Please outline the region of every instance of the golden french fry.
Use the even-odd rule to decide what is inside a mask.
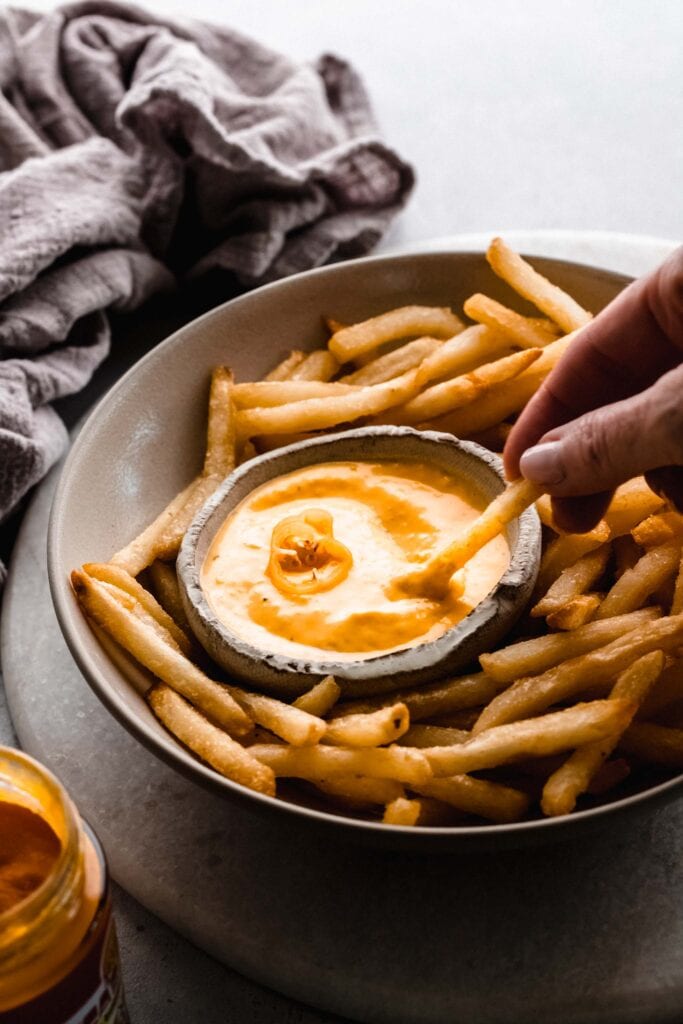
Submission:
[[[303,352],[298,350],[294,350],[265,376],[264,380],[269,381],[281,381],[291,379],[292,374],[303,361],[305,357]]]
[[[326,349],[320,349],[311,352],[292,370],[290,380],[329,382],[339,369],[339,364],[332,354]]]
[[[124,591],[136,599],[142,606],[171,636],[179,648],[188,657],[192,650],[192,642],[188,635],[156,599],[156,598],[124,570],[120,566],[112,565],[108,563],[88,563],[83,566],[83,570],[91,577],[100,581],[108,583]]]
[[[313,398],[326,398],[333,396],[351,394],[355,389],[350,385],[334,382],[322,382],[309,379],[293,379],[285,381],[244,383],[235,385],[233,395],[235,406],[238,410],[254,408],[270,408],[307,400]]]
[[[605,522],[601,520],[591,532],[583,534],[565,534],[554,539],[548,546],[542,556],[536,588],[537,592],[545,593],[566,568],[574,564],[581,558],[605,544],[610,538],[610,530]]]
[[[543,347],[557,338],[557,333],[546,327],[540,326],[535,322],[506,307],[490,297],[477,293],[465,301],[463,309],[466,315],[475,320],[497,330],[506,335],[516,344],[526,348]]]
[[[243,410],[237,413],[237,424],[239,435],[245,437],[322,429],[367,416],[375,415],[391,407],[408,401],[419,389],[417,376],[420,370],[413,369],[399,377],[374,386],[354,388],[347,394],[333,395],[327,398],[313,398],[283,406]]]
[[[168,563],[155,560],[149,567],[148,571],[155,594],[160,604],[179,627],[188,637],[193,634],[183,606],[175,568]]]
[[[467,328],[457,335],[441,343],[440,347],[424,359],[420,367],[420,383],[424,386],[434,381],[441,380],[466,373],[482,365],[511,354],[512,349],[508,338],[500,333],[482,325],[475,325]]]
[[[617,638],[606,646],[559,664],[540,675],[520,679],[492,700],[473,728],[473,733],[478,734],[495,726],[541,713],[553,704],[573,698],[591,688],[607,684],[636,659],[654,650],[660,649],[665,652],[679,648],[683,640],[683,615],[660,619],[644,624]]]
[[[528,795],[516,789],[497,783],[474,778],[464,774],[459,774],[444,778],[436,778],[412,787],[419,794],[442,801],[468,814],[473,814],[491,821],[502,823],[519,820],[527,812],[530,801]]]
[[[578,796],[587,790],[591,780],[615,748],[623,731],[630,722],[628,718],[620,732],[615,731],[599,741],[579,747],[560,768],[551,775],[544,786],[541,803],[544,814],[553,816],[567,814],[574,809]],[[632,702],[634,714],[647,695],[651,687],[660,674],[664,664],[664,654],[660,651],[653,651],[640,658],[620,674],[610,694],[610,700],[624,700]]]
[[[422,337],[403,345],[396,349],[375,358],[361,368],[343,376],[339,379],[339,383],[350,385],[365,386],[381,383],[394,378],[422,364],[425,358],[440,348],[444,343],[437,338]]]
[[[401,826],[413,826],[417,824],[420,816],[421,805],[419,801],[405,798],[406,797],[398,797],[386,805],[382,823]]]
[[[591,593],[576,596],[570,600],[563,606],[547,615],[546,622],[551,629],[568,631],[577,629],[589,622],[595,616],[605,595],[597,593]]]
[[[336,703],[341,693],[341,689],[332,676],[327,676],[308,691],[300,696],[293,702],[292,706],[308,712],[321,718],[325,717]]]
[[[420,783],[431,777],[431,769],[426,758],[421,752],[411,748],[394,746],[378,748],[359,748],[351,749],[333,746],[294,747],[272,744],[257,744],[248,748],[254,756],[272,768],[276,776],[293,777],[312,780],[329,778],[336,775],[357,775],[395,780],[406,783]]]
[[[507,486],[487,507],[475,521],[455,540],[434,557],[422,568],[391,582],[389,593],[398,595],[409,594],[441,599],[447,594],[452,575],[462,567],[495,536],[504,530],[505,526],[520,515],[530,505],[535,502],[540,492],[539,486],[521,478]]]
[[[235,388],[233,374],[228,368],[220,366],[213,371],[210,390],[208,416],[207,443],[203,471],[203,477],[223,479],[234,469],[236,462],[236,442],[233,397]]]
[[[77,598],[85,613],[127,650],[148,670],[183,696],[229,733],[238,736],[247,735],[253,726],[251,720],[233,698],[224,686],[211,680],[181,653],[170,646],[149,626],[120,604],[106,589],[106,585],[88,576],[85,572],[74,570],[71,575],[72,584]]]
[[[382,344],[404,338],[427,335],[439,338],[449,338],[465,329],[462,321],[448,308],[421,306],[407,306],[394,309],[365,321],[335,331],[327,346],[341,365],[377,348]]]
[[[572,565],[563,570],[544,595],[531,610],[531,617],[545,617],[562,609],[566,604],[587,591],[603,574],[606,568],[610,552],[610,544],[605,544],[585,555]]]
[[[501,690],[501,685],[492,681],[484,672],[442,681],[435,683],[397,691],[383,696],[340,704],[332,711],[332,718],[351,713],[369,713],[381,708],[390,706],[397,702],[404,704],[408,709],[412,722],[436,717],[465,708],[475,707],[492,699]]]
[[[683,553],[682,553],[677,572],[674,590],[674,594],[670,611],[672,615],[680,614],[683,610]]]
[[[371,712],[341,716],[329,722],[324,737],[325,742],[340,746],[363,747],[376,747],[394,742],[408,730],[410,723],[409,711],[403,703],[396,703],[390,706]]]
[[[420,748],[439,746],[444,746],[455,743],[461,743],[468,739],[470,734],[468,730],[444,726],[420,724],[414,724],[409,727],[398,742],[402,745]]]
[[[228,691],[254,722],[297,747],[315,744],[324,736],[327,728],[326,723],[320,718],[306,711],[265,695],[250,692],[236,686],[229,686]]]
[[[350,804],[354,807],[377,804],[383,805],[405,795],[403,785],[395,780],[384,778],[374,778],[352,775],[348,776],[336,775],[325,779],[312,779],[308,780],[319,790],[341,802]]]
[[[411,424],[423,422],[437,417],[456,408],[460,408],[476,400],[488,390],[504,381],[515,378],[540,357],[541,349],[527,349],[486,364],[462,376],[452,378],[441,383],[435,384],[413,398],[405,404],[392,409],[378,420],[383,422],[389,419],[393,422]]]
[[[651,515],[633,527],[631,532],[633,538],[638,544],[647,549],[667,543],[676,537],[680,538],[683,533],[683,516],[674,511],[663,511]]]
[[[571,334],[550,343],[543,349],[540,357],[522,373],[511,381],[504,382],[488,390],[483,396],[464,408],[444,415],[431,422],[431,428],[453,433],[457,437],[468,437],[488,429],[520,411],[559,361],[570,345],[575,335]]]
[[[641,760],[676,769],[683,769],[683,728],[674,728],[647,722],[635,722],[630,725],[619,741],[619,750],[630,755],[634,755]]]
[[[479,661],[488,677],[496,682],[500,688],[524,677],[537,675],[561,663],[577,657],[597,648],[604,647],[614,640],[638,627],[654,621],[659,614],[656,608],[647,608],[625,615],[587,624],[568,634],[550,634],[519,642],[491,653],[481,654]]]
[[[136,576],[155,559],[159,548],[168,546],[168,537],[175,534],[174,525],[177,516],[184,509],[201,480],[201,476],[194,480],[169,503],[149,526],[123,548],[113,555],[110,562],[123,568],[132,576]]]
[[[597,700],[538,717],[487,728],[462,744],[428,749],[424,751],[436,778],[496,767],[523,758],[549,755],[602,739],[623,727],[635,711],[633,703],[625,700]]]
[[[156,684],[147,695],[147,699],[155,715],[170,732],[195,754],[221,774],[242,785],[271,796],[275,796],[275,778],[272,770],[253,757],[249,752],[226,733],[214,725],[181,696],[165,684]]]
[[[626,535],[642,520],[662,509],[665,505],[665,501],[651,490],[643,477],[637,477],[619,486],[613,496],[604,517],[613,537]]]
[[[494,272],[505,281],[519,294],[534,304],[565,331],[570,332],[585,326],[592,318],[591,314],[585,310],[572,298],[532,268],[522,257],[507,246],[501,238],[495,238],[491,243],[486,255],[488,261]]]
[[[633,568],[624,572],[609,591],[596,614],[596,618],[601,619],[626,613],[640,608],[650,596],[664,583],[672,578],[678,569],[681,558],[681,540],[676,540],[652,549],[642,556]]]

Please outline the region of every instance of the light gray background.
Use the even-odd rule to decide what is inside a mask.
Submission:
[[[302,61],[329,50],[350,59],[364,76],[385,136],[417,167],[419,185],[410,205],[384,242],[383,249],[448,234],[477,231],[503,233],[511,229],[588,229],[682,238],[683,114],[683,5],[677,0],[554,0],[287,0],[167,0],[149,5],[157,12],[187,13],[229,24]],[[298,1006],[236,976],[171,933],[120,891],[117,906],[129,1000],[136,1024],[177,1024],[196,1021],[262,1024],[328,1024],[332,1018]],[[11,742],[11,733],[0,708],[0,742]],[[33,2],[33,8],[47,10],[53,4]]]

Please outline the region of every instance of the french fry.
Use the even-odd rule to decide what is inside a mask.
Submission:
[[[683,769],[683,729],[670,727],[647,722],[635,722],[630,725],[621,738],[619,744],[619,751],[635,756],[641,760],[675,769]]]
[[[236,442],[233,397],[235,389],[233,374],[227,367],[219,366],[212,372],[209,401],[206,451],[203,470],[203,477],[221,480],[234,469],[236,462]]]
[[[235,700],[245,711],[254,722],[297,747],[315,744],[326,734],[327,725],[322,719],[306,711],[265,695],[246,691],[240,687],[229,686],[228,690]]]
[[[546,617],[562,609],[566,604],[587,591],[604,574],[611,549],[607,543],[585,555],[572,565],[563,570],[544,595],[531,610],[531,617]]]
[[[156,598],[124,570],[120,567],[106,563],[88,563],[83,566],[84,572],[94,579],[111,584],[129,594],[170,634],[180,650],[187,656],[191,655],[192,643],[189,636],[156,599]]]
[[[680,614],[683,610],[683,553],[682,553],[677,572],[674,590],[674,594],[671,609],[671,615]]]
[[[301,778],[312,780],[329,778],[336,775],[356,775],[389,779],[410,784],[423,782],[432,776],[431,769],[426,757],[419,751],[412,748],[394,746],[378,748],[362,748],[350,749],[333,746],[294,747],[272,744],[255,744],[248,749],[258,759],[272,768],[276,776]]]
[[[423,568],[392,581],[389,592],[397,595],[405,594],[425,596],[435,599],[442,599],[448,591],[451,578],[455,572],[461,568],[482,548],[530,505],[535,502],[540,492],[539,486],[521,478],[507,486],[463,533],[428,562]]]
[[[165,684],[156,684],[147,695],[147,699],[155,715],[170,732],[195,754],[221,774],[242,785],[271,796],[275,796],[275,779],[273,771],[253,757],[249,752],[225,732],[214,725],[181,696]]]
[[[478,293],[466,300],[463,307],[465,314],[472,319],[499,331],[509,337],[513,343],[525,348],[543,347],[557,338],[557,333],[515,312],[488,296]]]
[[[291,379],[292,374],[303,361],[305,357],[303,352],[298,350],[293,350],[278,364],[265,376],[264,380],[269,381],[282,381]]]
[[[317,788],[328,795],[355,806],[360,806],[377,804],[382,805],[389,803],[405,795],[403,785],[394,779],[339,775],[323,779],[313,779],[309,780]]]
[[[490,389],[480,398],[466,407],[444,415],[430,422],[431,428],[453,433],[457,437],[468,437],[489,429],[522,409],[561,358],[572,342],[575,334],[571,334],[550,343],[543,349],[540,357],[522,373],[511,381],[504,382]]]
[[[440,347],[424,359],[420,367],[420,382],[423,387],[434,381],[441,380],[466,373],[486,363],[491,362],[511,353],[510,341],[503,335],[483,325],[475,325],[467,328],[457,335],[441,343]]]
[[[350,394],[356,389],[346,384],[331,382],[323,382],[307,379],[293,379],[288,381],[243,383],[235,385],[233,394],[235,406],[238,410],[254,408],[270,408],[307,400],[313,398],[326,398],[333,396]]]
[[[655,620],[659,614],[656,608],[647,608],[625,615],[587,624],[568,634],[550,634],[519,642],[480,656],[480,663],[488,678],[492,679],[500,688],[524,677],[537,675],[559,664],[606,645],[637,628]]]
[[[409,400],[419,389],[417,377],[419,370],[414,369],[397,378],[373,386],[354,389],[347,394],[333,395],[327,398],[313,398],[288,405],[269,408],[258,408],[239,411],[236,416],[238,432],[241,437],[250,437],[321,429],[334,426],[363,417],[375,415],[395,405],[399,405]]]
[[[362,747],[376,747],[391,743],[399,739],[409,728],[410,720],[408,709],[404,704],[396,703],[390,706],[365,714],[352,714],[336,718],[328,723],[324,741],[339,746]]]
[[[412,787],[419,794],[442,801],[468,814],[472,814],[499,823],[513,822],[522,818],[528,809],[530,801],[528,795],[516,789],[497,783],[474,778],[464,774],[460,774],[445,778],[436,778]]]
[[[508,247],[501,238],[494,238],[490,245],[486,257],[493,271],[514,289],[519,294],[534,304],[566,332],[572,332],[586,325],[592,318],[591,314],[585,310],[572,298],[533,269],[523,258]]]
[[[455,743],[460,743],[469,738],[469,731],[451,727],[423,724],[414,724],[409,727],[398,742],[402,745],[420,748],[449,745]]]
[[[625,700],[599,700],[587,703],[579,703],[570,708],[538,717],[496,726],[486,729],[462,744],[428,749],[424,751],[436,778],[496,767],[523,758],[549,755],[599,740],[624,727],[635,710],[633,703]]]
[[[574,564],[588,554],[604,545],[610,538],[610,530],[605,521],[600,521],[593,530],[584,534],[564,534],[551,541],[542,556],[536,588],[537,592],[545,593],[566,568]]]
[[[176,573],[174,567],[165,562],[155,560],[149,567],[149,574],[155,594],[160,604],[179,627],[187,636],[191,636],[191,629],[182,602]]]
[[[201,481],[201,476],[193,480],[186,488],[173,498],[152,523],[130,542],[111,557],[110,562],[123,568],[132,576],[136,576],[156,558],[158,549],[168,547],[168,539],[175,536],[174,524],[178,516],[186,506]]]
[[[473,733],[478,734],[493,727],[541,713],[553,704],[573,698],[591,688],[607,684],[636,659],[654,650],[660,649],[665,652],[679,648],[683,642],[683,615],[659,619],[641,626],[614,640],[608,645],[562,663],[537,676],[522,678],[492,700],[473,728]]]
[[[404,338],[427,335],[439,338],[449,338],[465,329],[462,321],[448,308],[420,306],[407,306],[394,309],[365,321],[335,331],[327,346],[341,365],[377,348],[383,344]]]
[[[555,611],[547,615],[546,622],[551,629],[568,631],[577,629],[589,622],[595,615],[605,595],[597,593],[577,595]]]
[[[544,786],[541,803],[545,815],[554,816],[568,814],[574,809],[578,797],[587,790],[591,780],[618,744],[621,733],[616,731],[599,741],[579,747],[560,768],[551,775]],[[621,673],[610,694],[610,700],[625,700],[632,703],[634,714],[661,673],[664,663],[664,654],[660,651],[653,651],[639,659]],[[629,718],[624,724],[622,730],[631,722]]]
[[[633,538],[638,544],[647,549],[667,543],[676,537],[680,538],[683,533],[683,516],[673,511],[664,511],[650,515],[633,527],[631,532]]]
[[[151,627],[138,619],[131,611],[121,606],[106,589],[106,585],[88,576],[85,572],[74,570],[71,575],[72,584],[77,598],[86,614],[110,635],[139,662],[157,677],[186,698],[213,721],[234,736],[246,736],[252,728],[251,720],[233,698],[224,686],[211,680],[181,653],[163,641]]]
[[[421,807],[419,800],[413,800],[403,797],[399,797],[386,805],[382,821],[386,824],[401,826],[413,826],[417,824],[420,814]]]
[[[298,708],[318,717],[323,718],[327,715],[338,700],[341,693],[341,689],[332,676],[327,676],[308,691],[300,696],[293,702],[292,706]]]
[[[626,535],[642,520],[662,509],[665,505],[665,501],[651,490],[643,477],[637,477],[619,486],[616,490],[605,514],[604,519],[610,529],[611,536],[616,537]]]
[[[626,571],[616,582],[608,593],[597,612],[596,618],[602,619],[636,610],[664,583],[672,578],[678,569],[681,558],[681,540],[676,540],[654,548],[644,554],[632,569]]]
[[[290,380],[329,382],[339,369],[339,364],[332,354],[326,349],[319,349],[311,352],[292,370]]]
[[[381,383],[394,378],[422,364],[425,358],[440,348],[444,343],[438,339],[426,337],[421,337],[394,350],[377,357],[361,368],[343,376],[339,379],[339,383],[350,385],[365,386]]]
[[[437,717],[452,712],[486,703],[500,691],[502,685],[493,682],[484,672],[442,681],[432,684],[405,689],[381,696],[364,700],[343,703],[332,710],[332,718],[351,713],[370,713],[380,708],[390,706],[397,702],[405,705],[409,711],[411,722]]]
[[[379,418],[379,422],[387,421],[410,424],[419,423],[438,417],[447,412],[463,407],[481,397],[486,391],[502,382],[513,379],[539,358],[542,349],[528,349],[484,365],[464,375],[433,385],[403,405],[392,409]]]

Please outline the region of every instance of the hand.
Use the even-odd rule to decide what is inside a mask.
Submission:
[[[651,274],[631,284],[582,331],[521,414],[508,439],[503,457],[508,478],[522,476],[543,486],[553,497],[554,514],[559,527],[583,533],[599,522],[617,485],[644,472],[649,485],[683,512],[683,246]]]

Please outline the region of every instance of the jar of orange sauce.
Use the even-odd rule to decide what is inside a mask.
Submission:
[[[96,836],[82,819],[58,780],[33,759],[16,750],[0,747],[0,1024],[127,1024],[106,862]]]

